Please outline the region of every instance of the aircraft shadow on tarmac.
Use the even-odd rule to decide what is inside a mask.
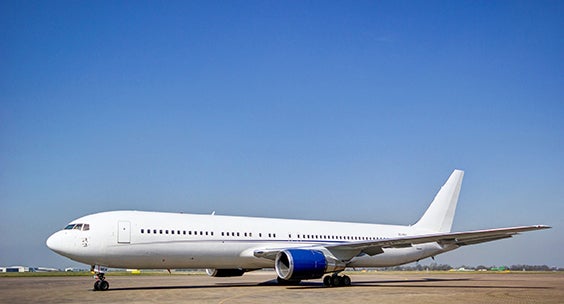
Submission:
[[[466,278],[451,278],[447,279],[435,278],[420,278],[422,279],[402,280],[386,280],[364,281],[357,280],[352,283],[351,287],[388,287],[411,288],[432,288],[477,289],[493,288],[510,289],[549,289],[549,287],[519,286],[495,285],[497,284],[487,285],[478,285],[464,284],[460,285],[430,284],[424,284],[427,283],[444,282],[469,281],[473,281],[472,279]],[[301,285],[299,286],[292,286],[288,288],[296,289],[313,288],[310,286]],[[316,283],[317,286],[323,285],[320,283]]]
[[[291,287],[287,285],[279,285],[276,280],[270,280],[264,282],[258,283],[254,282],[236,283],[217,283],[213,285],[205,285],[183,286],[153,286],[131,287],[115,288],[111,288],[107,291],[115,291],[138,290],[151,290],[184,289],[196,289],[219,288],[246,287],[268,286],[272,286]],[[298,285],[290,286],[292,287],[296,287],[300,286],[304,287],[311,286],[320,287],[324,284],[315,282],[302,282]]]
[[[403,280],[386,280],[364,281],[357,280],[352,283],[351,287],[388,287],[411,288],[447,288],[480,289],[491,288],[514,289],[551,289],[548,287],[520,286],[494,285],[473,285],[469,284],[457,285],[440,284],[442,282],[471,281],[471,279],[465,278],[453,278],[449,279],[431,278],[421,278],[423,279]],[[298,285],[280,285],[274,280],[270,280],[265,282],[257,283],[252,282],[246,283],[219,283],[212,285],[178,286],[153,286],[133,287],[111,288],[107,291],[155,290],[191,289],[226,288],[240,287],[275,286],[285,287],[287,289],[298,289],[323,288],[322,282],[302,282]],[[437,282],[438,284],[428,284],[429,282],[433,283]]]

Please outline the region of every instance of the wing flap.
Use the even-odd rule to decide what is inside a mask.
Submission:
[[[503,239],[512,237],[512,235],[502,235],[500,236],[496,236],[477,238],[471,238],[458,240],[457,239],[456,244],[460,246],[472,245],[487,242]]]

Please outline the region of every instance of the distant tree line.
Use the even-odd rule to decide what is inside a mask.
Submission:
[[[564,271],[564,268],[552,267],[545,265],[522,265],[520,264],[508,266],[505,265],[501,266],[489,266],[479,265],[475,267],[466,265],[464,265],[457,267],[452,267],[451,265],[445,264],[432,263],[428,265],[424,265],[418,264],[379,268],[377,269],[384,271],[447,271],[453,269],[478,270],[477,271],[491,270],[496,271],[508,270],[513,271]]]
[[[441,264],[433,263],[429,265],[423,265],[419,264],[411,265],[396,266],[390,267],[379,268],[379,270],[388,271],[428,271],[426,270],[435,271],[447,271],[452,269],[454,268],[449,265],[445,264]]]

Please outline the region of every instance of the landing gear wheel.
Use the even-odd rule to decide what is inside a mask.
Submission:
[[[343,276],[341,281],[342,281],[343,286],[351,286],[351,280],[349,276],[345,275]]]
[[[105,291],[109,289],[109,282],[105,280],[105,275],[103,272],[100,272],[96,273],[96,280],[94,284],[94,290],[97,291]],[[94,269],[94,266],[91,268]]]
[[[342,281],[340,276],[336,275],[335,275],[331,277],[332,281],[332,284],[330,285],[337,287],[342,286]]]
[[[328,275],[324,277],[323,281],[323,285],[326,287],[331,287],[332,285],[332,277]]]
[[[323,279],[323,286],[326,287],[336,287],[347,286],[351,286],[351,281],[350,277],[346,275],[340,276],[336,273],[331,274],[333,275],[326,275]]]
[[[101,281],[98,282],[100,282],[99,287],[101,291],[105,291],[109,289],[109,282],[105,280]]]

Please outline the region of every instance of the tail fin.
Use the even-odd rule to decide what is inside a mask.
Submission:
[[[413,227],[418,229],[427,230],[435,232],[450,232],[452,225],[463,178],[464,171],[460,170],[454,170],[447,181],[441,188],[435,197],[433,201],[424,214]]]

